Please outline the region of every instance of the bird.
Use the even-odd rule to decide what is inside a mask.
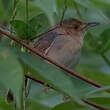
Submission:
[[[52,60],[59,64],[60,64],[69,68],[74,68],[78,64],[81,53],[81,50],[82,48],[85,35],[89,27],[92,27],[98,25],[96,24],[100,24],[97,22],[93,22],[87,23],[74,18],[70,18],[62,21],[62,23],[60,22],[53,26],[48,29],[48,30],[52,30],[41,36],[36,40],[35,41],[33,45],[34,49],[39,52],[43,55],[47,56],[48,57]]]

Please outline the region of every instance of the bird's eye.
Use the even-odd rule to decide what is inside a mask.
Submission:
[[[76,31],[79,27],[78,26],[74,26],[74,28]]]

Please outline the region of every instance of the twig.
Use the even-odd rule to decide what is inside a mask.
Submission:
[[[65,13],[67,9],[67,0],[65,0],[64,3],[64,7],[61,20],[60,23],[61,26],[64,18]]]
[[[31,47],[27,44],[18,39],[11,34],[4,30],[5,29],[0,28],[0,33],[4,34],[5,35],[9,38],[15,41],[23,46],[35,54],[46,60],[51,63],[55,65],[61,69],[67,72],[73,76],[77,77],[77,78],[82,80],[85,81],[85,82],[90,84],[96,87],[100,88],[103,86],[93,81],[86,78],[75,72],[74,72],[70,69],[66,67],[56,63],[56,62],[52,60],[46,56],[43,55],[37,51],[35,51],[37,50]]]
[[[104,60],[108,65],[110,68],[110,62],[108,58],[106,57],[104,53],[99,54],[101,55]]]
[[[95,108],[102,110],[110,110],[104,107],[93,103],[85,99],[82,99],[83,102]],[[25,77],[30,79],[40,84],[44,85],[45,83],[41,81],[36,79],[37,78],[34,78],[27,74],[25,74]],[[48,84],[47,86],[55,90],[54,88],[49,86]]]
[[[25,77],[34,81],[43,85],[44,85],[44,82],[41,81],[27,74],[25,74]],[[46,86],[52,88],[54,87],[52,87],[47,84]]]

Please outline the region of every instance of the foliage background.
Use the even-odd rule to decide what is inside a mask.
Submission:
[[[75,69],[75,71],[94,81],[107,87],[101,90],[91,86],[88,84],[76,78],[72,79],[64,74],[64,72],[52,65],[39,59],[29,55],[23,52],[27,50],[21,46],[4,37],[0,33],[0,110],[15,110],[15,102],[16,102],[17,109],[24,109],[22,106],[26,99],[26,110],[33,110],[37,109],[42,110],[72,110],[73,108],[76,110],[94,110],[96,109],[81,102],[80,98],[85,98],[93,102],[104,106],[110,109],[110,95],[102,91],[109,89],[110,81],[110,10],[110,0],[67,0],[67,10],[64,17],[65,19],[72,17],[80,19],[84,21],[89,22],[95,21],[101,24],[89,30],[85,38],[84,45],[82,50],[82,54],[78,65]],[[28,5],[26,5],[26,0],[0,0],[0,26],[4,28],[12,33],[20,39],[24,40],[29,44],[30,40],[37,36],[47,28],[60,21],[62,15],[62,11],[64,7],[64,0],[29,0]],[[22,75],[27,72],[28,72],[34,77],[46,82],[50,85],[56,89],[54,90],[49,88],[45,94],[43,91],[43,85],[35,82],[31,81],[31,85],[28,86],[29,91],[29,95],[25,100],[23,89],[24,76]],[[5,101],[6,94],[8,89],[11,89],[14,95],[15,101],[14,103],[8,105]],[[62,100],[64,94],[68,95],[73,99],[66,102]],[[18,56],[21,59],[22,63],[18,60]],[[100,91],[98,95],[95,91]],[[29,7],[25,7],[29,5]]]

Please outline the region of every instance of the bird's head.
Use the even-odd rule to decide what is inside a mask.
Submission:
[[[84,37],[85,33],[87,32],[88,28],[95,26],[100,23],[94,22],[86,23],[78,20],[76,19],[71,18],[66,20],[65,19],[62,23],[62,26],[64,30],[65,28],[65,32],[69,35],[73,36],[74,37]]]

